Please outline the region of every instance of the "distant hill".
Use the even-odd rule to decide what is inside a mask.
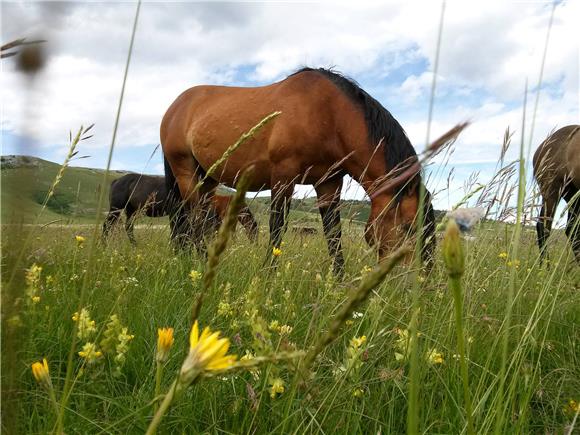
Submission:
[[[35,157],[7,155],[1,156],[0,165],[1,194],[0,199],[2,222],[32,222],[40,210],[43,202],[60,168],[58,164]],[[45,222],[60,219],[68,219],[83,220],[94,219],[98,200],[99,190],[103,181],[103,170],[90,168],[70,167],[65,170],[64,175],[46,209],[40,221]],[[127,171],[110,171],[110,179],[106,187],[107,196],[110,181],[127,173]]]
[[[7,155],[0,158],[1,192],[0,202],[2,222],[33,222],[60,168],[58,164],[35,157]],[[56,220],[83,222],[93,222],[103,178],[103,169],[70,167],[65,170],[64,175],[39,222],[48,222]],[[319,222],[320,218],[316,203],[316,198],[293,199],[291,219],[302,223]],[[369,201],[343,200],[341,204],[341,212],[343,220],[363,223],[367,221],[370,213],[370,205]],[[267,225],[270,197],[253,197],[249,194],[248,202],[262,224]],[[106,201],[104,213],[108,208],[108,192],[111,181],[131,172],[127,171],[110,171],[109,179],[104,187]],[[220,187],[220,194],[231,194],[232,190],[225,187]]]

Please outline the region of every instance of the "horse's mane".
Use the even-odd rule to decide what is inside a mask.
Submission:
[[[403,128],[387,109],[383,107],[380,103],[360,87],[356,81],[330,69],[304,67],[295,72],[291,76],[305,72],[313,71],[322,75],[334,84],[354,103],[363,111],[368,133],[368,138],[372,146],[376,147],[382,139],[384,146],[384,154],[387,170],[391,170],[408,159],[416,158],[417,154]],[[407,186],[413,183],[406,183]]]

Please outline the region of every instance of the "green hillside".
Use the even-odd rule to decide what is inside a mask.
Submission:
[[[19,156],[2,156],[1,175],[1,217],[3,223],[20,222],[29,223],[34,222],[35,218],[41,210],[41,206],[60,168],[59,164],[33,157]],[[42,214],[39,222],[47,222],[56,220],[71,221],[92,221],[96,211],[99,193],[103,180],[103,170],[86,168],[70,167],[65,170],[64,175],[46,209]],[[106,195],[111,181],[127,173],[113,170],[110,175],[110,179],[106,186]]]
[[[1,217],[3,223],[33,223],[40,210],[43,202],[60,168],[59,164],[33,157],[23,156],[2,156],[1,165]],[[103,170],[77,167],[70,167],[65,170],[64,176],[38,222],[43,223],[59,220],[63,222],[89,223],[94,221],[99,194],[103,181]],[[291,221],[306,225],[321,222],[316,204],[316,198],[293,199]],[[367,222],[370,211],[368,201],[344,200],[341,205],[342,218],[346,221]],[[248,202],[261,223],[266,224],[268,220],[270,198],[248,196]],[[108,192],[111,181],[127,173],[123,171],[112,171],[105,186],[106,202],[103,213],[106,213],[108,202]],[[232,192],[225,188],[220,193],[227,194]]]

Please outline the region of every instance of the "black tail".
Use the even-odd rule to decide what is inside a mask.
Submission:
[[[164,162],[165,182],[167,194],[167,199],[165,205],[167,214],[169,215],[170,225],[170,231],[171,241],[178,247],[184,247],[186,242],[188,233],[187,228],[187,216],[183,207],[183,203],[177,182],[165,155],[164,158]]]

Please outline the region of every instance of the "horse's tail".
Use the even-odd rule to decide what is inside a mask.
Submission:
[[[165,155],[164,156],[165,185],[167,194],[165,205],[165,212],[169,215],[171,240],[179,246],[183,242],[180,236],[184,236],[186,232],[184,225],[184,216],[183,203],[178,185],[176,179]]]
[[[181,195],[177,184],[176,179],[168,162],[166,157],[164,155],[164,162],[165,184],[167,195],[167,210],[168,214],[173,215],[176,211],[177,207],[181,201]]]

